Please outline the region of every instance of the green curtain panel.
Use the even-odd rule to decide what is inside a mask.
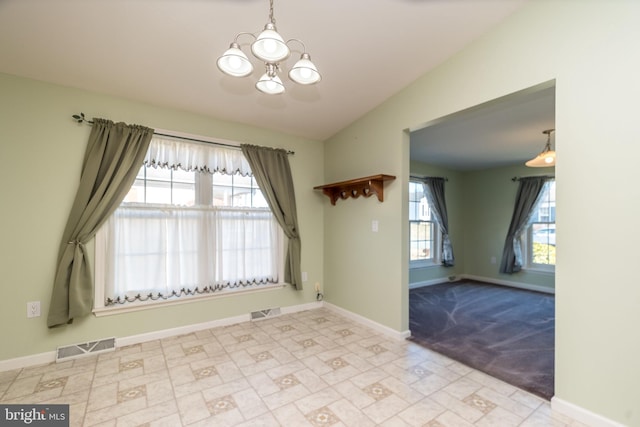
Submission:
[[[273,213],[288,239],[288,248],[285,263],[285,281],[295,286],[297,290],[302,290],[301,267],[301,242],[299,234],[296,205],[293,181],[287,152],[285,150],[242,144],[241,149],[248,161],[256,181]]]
[[[150,143],[154,130],[146,127],[113,122],[103,119],[94,119],[93,124],[84,158],[79,187],[64,232],[59,251],[57,268],[54,281],[47,323],[50,328],[70,323],[76,318],[89,314],[93,307],[93,279],[85,247],[86,243],[92,239],[99,228],[118,207],[130,189],[142,164]]]

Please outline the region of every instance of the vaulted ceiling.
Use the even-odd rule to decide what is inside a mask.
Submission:
[[[352,0],[346,1],[274,0],[274,15],[278,30],[285,39],[296,38],[302,40],[322,75],[322,81],[316,85],[300,86],[289,80],[285,72],[300,56],[300,43],[291,43],[292,55],[283,65],[282,77],[287,91],[281,95],[265,95],[255,89],[255,83],[262,73],[262,65],[250,55],[251,36],[241,36],[238,40],[244,52],[253,60],[254,73],[245,79],[225,76],[216,68],[216,61],[240,31],[259,33],[269,19],[269,0],[0,0],[0,72],[103,93],[282,132],[315,140],[325,140],[425,73],[450,57],[521,7],[528,0]],[[447,117],[412,133],[411,158],[463,170],[491,167],[526,160],[541,150],[545,141],[542,130],[553,126],[555,94],[550,90],[511,97]]]
[[[237,79],[223,75],[216,67],[216,59],[227,49],[238,32],[260,32],[269,18],[269,1],[262,0],[0,0],[0,72],[79,88],[283,132],[316,140],[324,140],[363,115],[426,72],[441,63],[521,7],[526,0],[275,0],[274,13],[278,30],[285,39],[301,39],[322,74],[322,82],[312,86],[297,86],[282,75],[287,90],[283,95],[271,96],[259,93],[254,87],[263,67],[255,60],[253,76]],[[292,43],[293,53],[285,65],[290,66],[300,57],[299,44]],[[250,37],[240,37],[241,48],[249,55]]]

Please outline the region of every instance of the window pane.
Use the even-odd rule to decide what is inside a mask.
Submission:
[[[146,180],[152,180],[171,181],[171,169],[165,168],[158,168],[150,166],[146,168]]]
[[[188,183],[194,184],[195,182],[195,173],[197,172],[191,171],[185,171],[181,169],[173,170],[172,177],[173,182]]]
[[[237,207],[251,207],[252,203],[252,192],[251,188],[243,187],[238,187],[234,182],[233,193],[232,206]]]
[[[243,187],[250,188],[252,185],[253,178],[250,176],[246,176],[246,177],[239,174],[237,174],[232,176],[233,180],[233,185],[236,187]]]
[[[531,265],[555,265],[556,251],[555,201],[555,181],[550,181],[545,185],[543,197],[532,219],[533,221],[528,230],[529,241],[530,261]]]
[[[146,203],[157,204],[171,204],[171,181],[153,181],[147,180],[146,191]]]
[[[145,203],[145,184],[144,179],[136,179],[134,183],[123,201],[123,202],[128,203]]]
[[[195,206],[195,183],[186,183],[174,182],[172,190],[172,202],[174,205],[187,206]]]
[[[254,189],[253,200],[253,207],[260,208],[267,208],[269,207],[267,202],[262,193],[259,189]]]
[[[410,223],[410,260],[424,260],[432,258],[433,232],[433,223],[416,221]]]
[[[213,188],[213,202],[212,202],[214,206],[231,206],[232,192],[232,187],[226,186],[214,185]]]
[[[233,183],[233,176],[231,175],[224,174],[218,173],[214,173],[213,176],[213,183],[214,185],[218,185],[231,186]]]

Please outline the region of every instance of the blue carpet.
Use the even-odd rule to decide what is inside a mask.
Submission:
[[[412,289],[409,296],[411,340],[435,351],[548,400],[554,395],[554,360],[555,304],[554,295],[470,281],[461,281]]]

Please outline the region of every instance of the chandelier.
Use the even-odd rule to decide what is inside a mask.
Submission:
[[[282,70],[279,64],[288,58],[291,53],[288,45],[294,41],[301,44],[303,53],[300,58],[288,72],[289,78],[298,84],[307,85],[319,82],[321,77],[316,67],[311,61],[310,55],[306,51],[304,43],[297,39],[284,40],[276,30],[273,5],[273,0],[270,0],[269,20],[262,31],[257,36],[252,33],[244,32],[238,33],[228,49],[217,59],[217,66],[222,72],[232,77],[246,77],[252,73],[254,67],[240,47],[237,39],[243,35],[251,36],[254,40],[251,46],[251,53],[258,59],[264,63],[265,72],[255,85],[258,90],[267,94],[279,94],[285,91],[284,84],[278,75]]]
[[[525,165],[529,167],[548,167],[555,166],[556,162],[556,153],[551,149],[550,138],[551,133],[556,129],[549,129],[542,132],[547,135],[547,140],[543,151],[534,158],[526,162]]]

